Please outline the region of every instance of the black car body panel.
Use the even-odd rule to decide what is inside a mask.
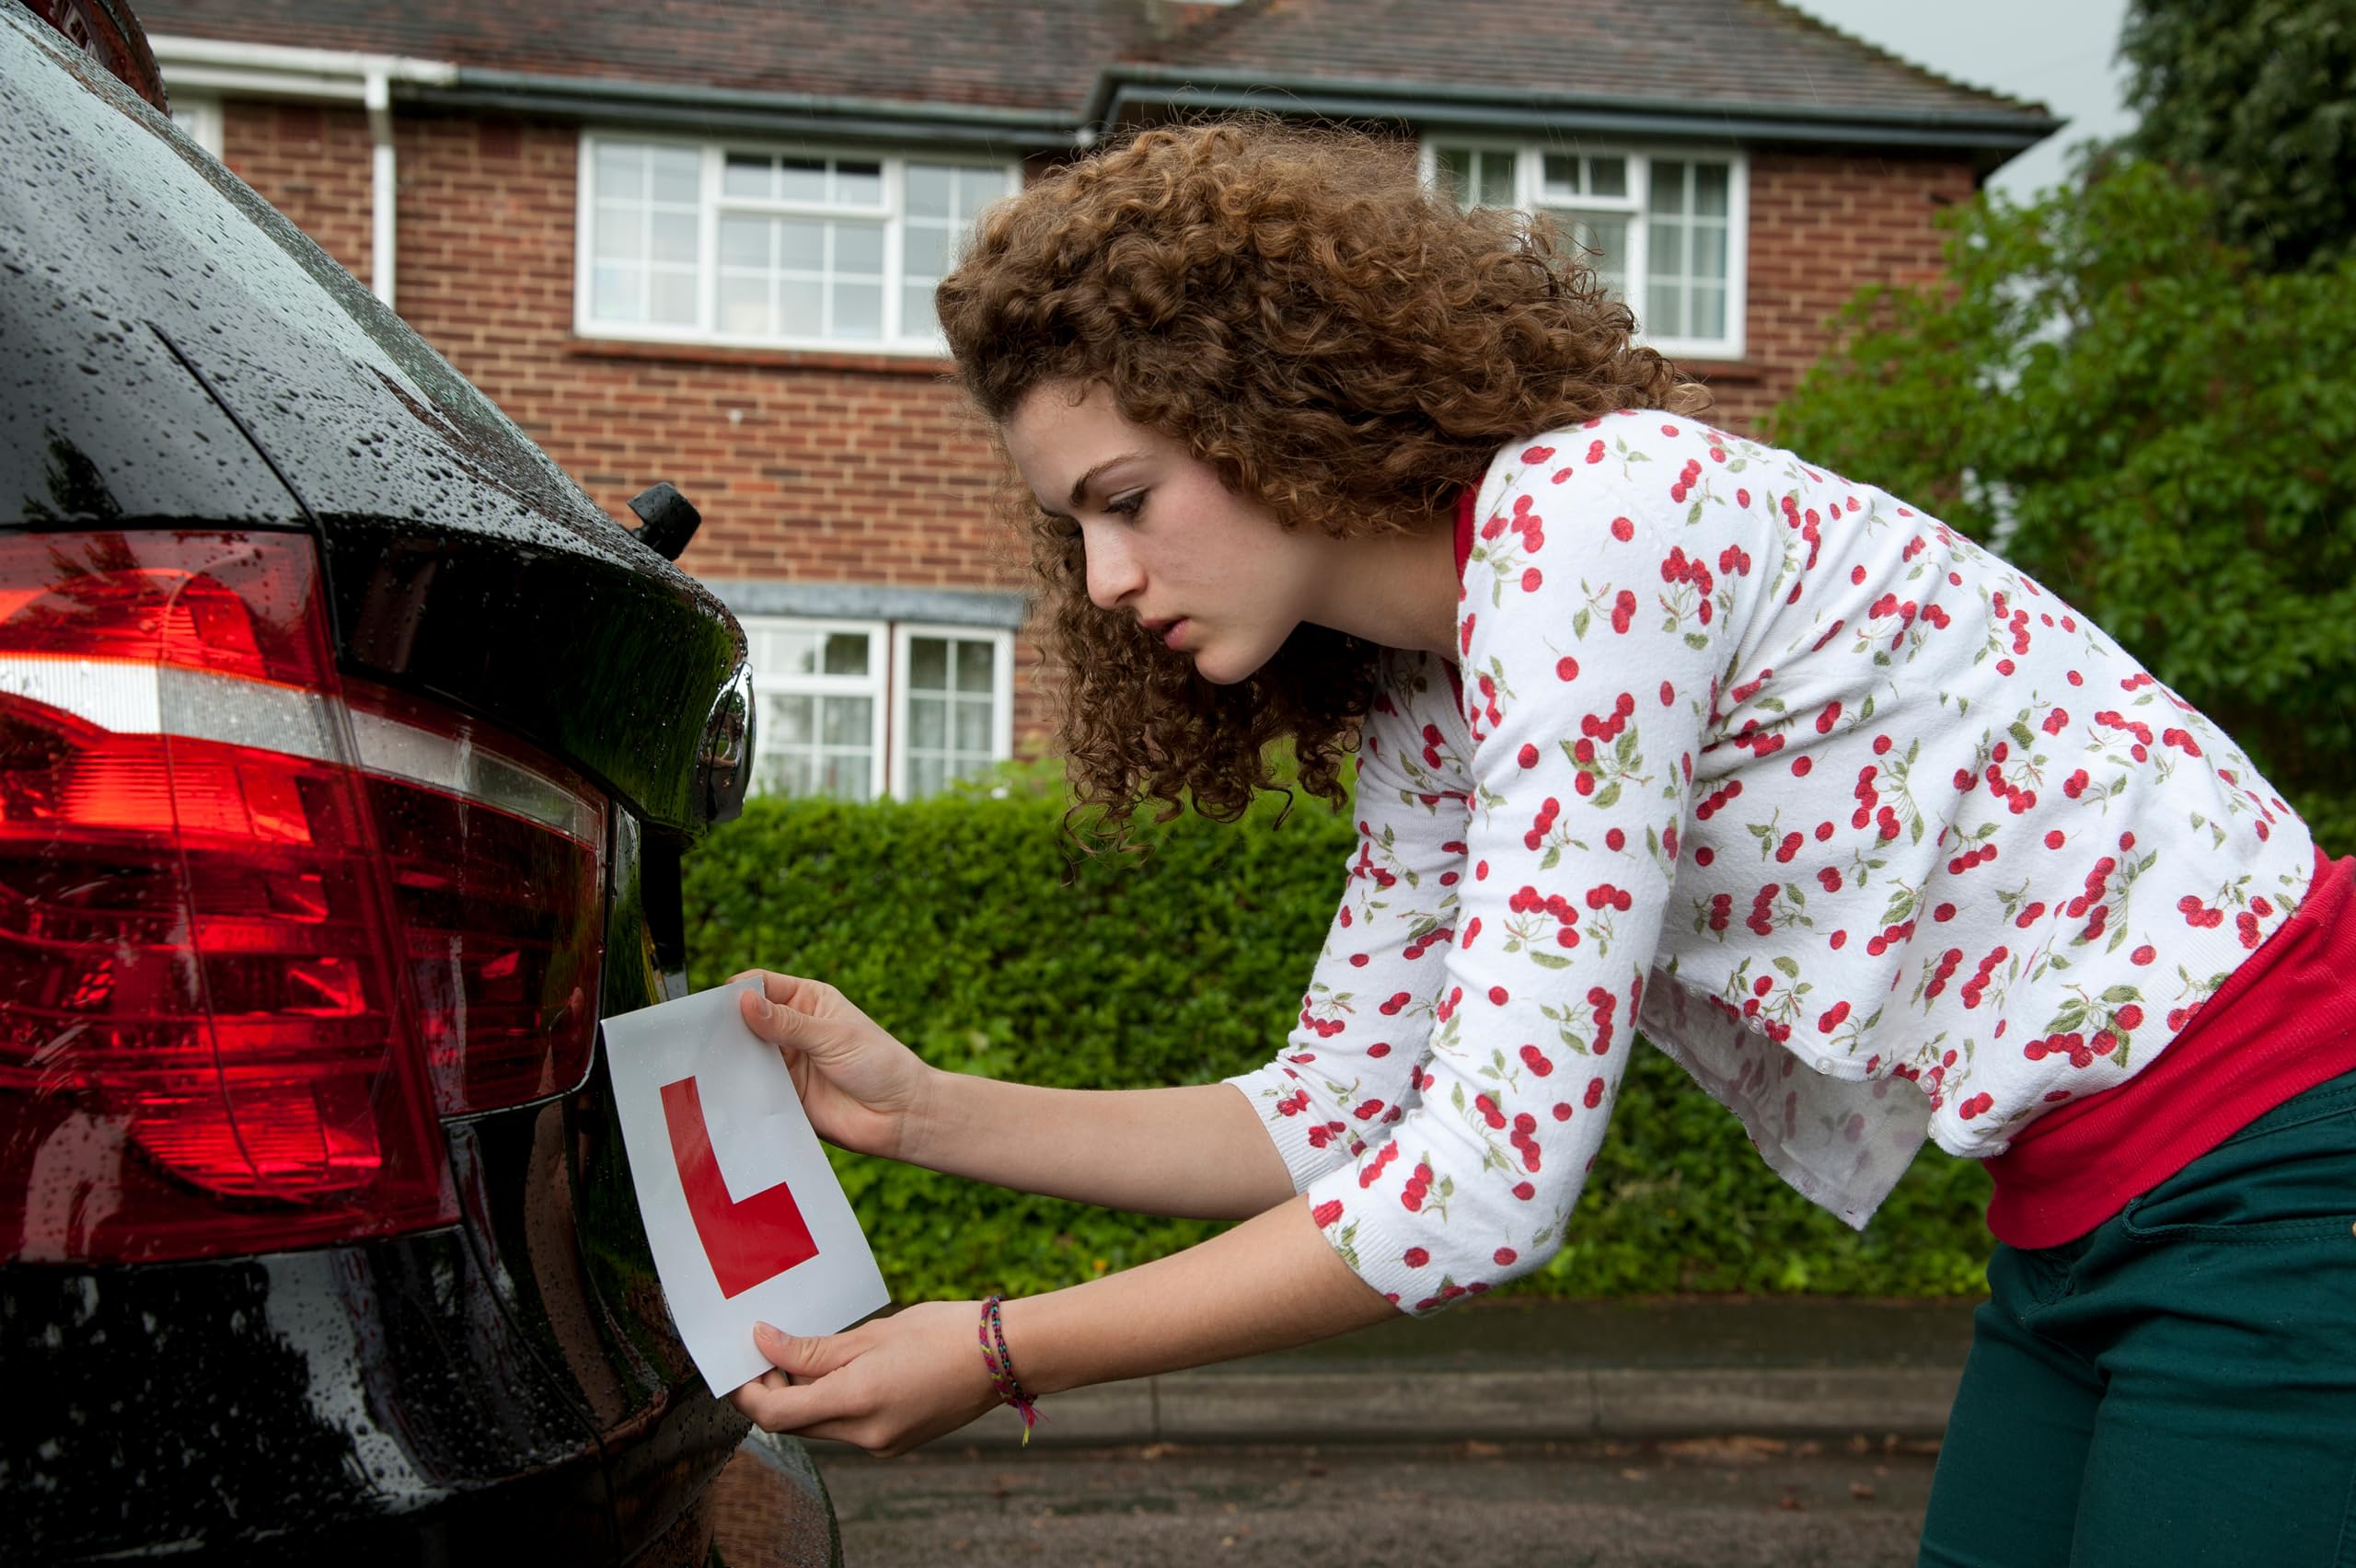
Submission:
[[[300,529],[318,540],[341,668],[496,724],[582,769],[614,797],[601,1017],[650,1005],[685,989],[677,863],[684,845],[742,798],[741,767],[706,735],[712,714],[743,716],[745,640],[718,601],[609,519],[499,411],[277,212],[12,0],[0,0],[0,529]],[[381,1240],[173,1264],[0,1267],[0,1560],[32,1562],[167,1554],[197,1562],[449,1562],[543,1554],[568,1562],[710,1561],[714,1479],[733,1455],[788,1528],[764,1561],[839,1561],[825,1491],[798,1447],[756,1437],[704,1388],[671,1326],[638,1213],[600,1048],[584,1084],[557,1098],[444,1124],[463,1223]]]

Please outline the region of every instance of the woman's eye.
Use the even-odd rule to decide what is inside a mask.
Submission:
[[[1141,490],[1113,498],[1106,502],[1105,510],[1110,513],[1134,518],[1140,513],[1148,492]]]

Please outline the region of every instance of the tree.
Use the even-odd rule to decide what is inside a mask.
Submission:
[[[1778,441],[1911,500],[1986,543],[2091,616],[2180,694],[2224,725],[2336,850],[2356,849],[2356,255],[2296,273],[2262,271],[2246,251],[2212,238],[2213,199],[2148,161],[2099,168],[2085,187],[2025,208],[1992,200],[1956,210],[1944,282],[1922,289],[1869,289],[1840,317],[1840,348],[1808,374],[1773,421]]]
[[[2287,271],[2346,254],[2356,242],[2356,6],[2348,0],[2134,0],[2125,21],[2119,52],[2129,67],[2128,102],[2141,116],[2140,127],[2122,143],[2130,153],[2169,164],[2212,185],[2219,234],[2249,248],[2262,267]]]

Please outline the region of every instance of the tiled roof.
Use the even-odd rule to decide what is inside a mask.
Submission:
[[[1103,64],[1120,56],[1143,31],[1138,0],[1054,0],[1037,5],[995,0],[132,0],[148,33],[415,56],[479,70],[882,100],[1026,109],[1078,116]]]
[[[1706,106],[1738,105],[1801,110],[1852,109],[1923,115],[2042,111],[2036,106],[1944,79],[1773,0],[1250,0],[1191,30],[1179,56],[1185,63],[1255,72],[1277,82],[1403,81],[1439,86]]]
[[[133,0],[149,33],[416,56],[476,71],[879,101],[1029,110],[1074,121],[1103,106],[1107,73],[1182,83],[1188,74],[1285,87],[1378,85],[1392,94],[1481,92],[1525,103],[1565,98],[1671,106],[1687,114],[1723,108],[1904,119],[2043,119],[2039,107],[1944,79],[1769,0],[1244,0],[1231,7],[1130,0],[890,0],[863,6],[830,0]]]

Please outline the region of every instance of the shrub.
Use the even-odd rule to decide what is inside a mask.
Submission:
[[[827,979],[935,1066],[1037,1084],[1110,1089],[1207,1081],[1261,1064],[1283,1040],[1333,910],[1354,840],[1349,823],[1312,802],[1291,810],[1266,800],[1232,825],[1189,817],[1138,830],[1147,853],[1067,863],[1057,793],[1015,792],[1003,800],[975,792],[908,803],[758,801],[697,850],[687,864],[693,982],[702,987],[756,964]],[[1785,1188],[1758,1159],[1737,1122],[1655,1052],[1640,1051],[1565,1251],[1519,1289],[1573,1296],[1741,1291],[1916,1296],[1978,1292],[1983,1286],[1985,1178],[1980,1168],[1926,1150],[1867,1234],[1856,1235]],[[835,1163],[898,1300],[1043,1290],[1149,1260],[1211,1235],[1213,1224],[1131,1216],[1027,1195],[836,1150]],[[1009,1138],[1044,1136],[1013,1124]]]
[[[1917,502],[1999,551],[2087,614],[2173,688],[2223,726],[2337,854],[2356,847],[2356,718],[2346,695],[2356,675],[2356,256],[2304,272],[2266,273],[2243,252],[2211,238],[2212,199],[2153,163],[2124,162],[2028,208],[1979,202],[1956,210],[1943,284],[1864,292],[1842,317],[1842,347],[1809,373],[1775,418],[1775,436],[1816,460]]]

